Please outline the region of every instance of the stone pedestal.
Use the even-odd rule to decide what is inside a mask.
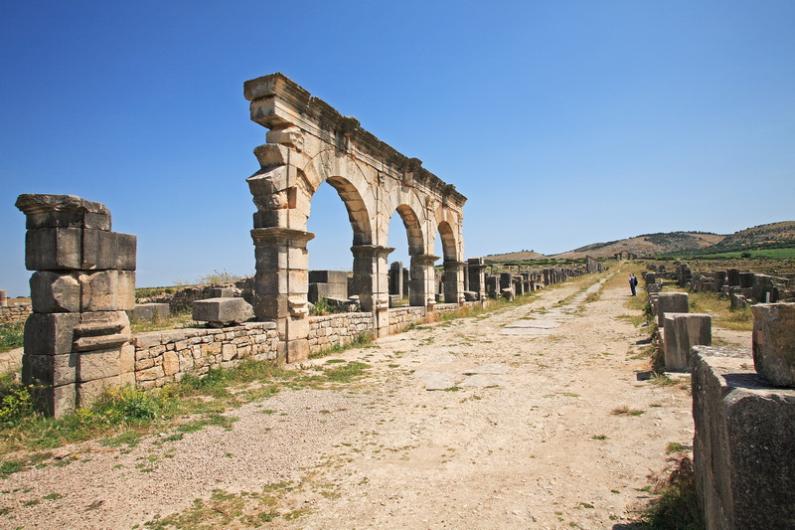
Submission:
[[[665,369],[669,371],[687,371],[689,367],[689,360],[691,348],[696,345],[711,345],[711,316],[707,314],[687,313],[669,313],[665,313],[663,334]]]
[[[445,260],[444,265],[444,298],[446,303],[456,303],[461,304],[465,301],[463,277],[464,277],[464,263],[452,260]]]
[[[309,351],[308,338],[309,331],[308,318],[308,260],[306,244],[315,236],[310,232],[273,227],[271,228],[254,228],[251,233],[255,247],[256,271],[254,282],[254,312],[257,320],[264,321],[271,320],[276,321],[280,340],[284,344],[283,359],[287,362],[294,362],[308,358]]]
[[[134,309],[136,236],[111,232],[111,215],[104,205],[68,195],[20,195],[15,205],[27,216],[26,267],[35,271],[30,280],[33,312],[25,324],[22,382],[32,386],[36,406],[46,413],[58,417],[72,411],[77,407],[90,405],[106,388],[134,383],[134,348],[130,343],[130,328],[126,311]]]
[[[7,298],[7,294],[5,290],[0,290],[0,307],[7,307],[8,303]]]
[[[424,306],[427,310],[432,311],[436,303],[435,294],[435,288],[436,282],[434,264],[439,258],[438,256],[426,254],[411,255],[411,270],[410,305],[419,307]]]
[[[658,327],[663,330],[664,324],[664,317],[666,313],[689,313],[688,298],[687,293],[679,293],[681,292],[666,293],[662,292],[657,295],[656,310],[656,314],[658,321]]]
[[[753,338],[753,357],[756,371],[776,386],[795,387],[795,303],[777,303],[773,304],[758,304],[751,307],[754,319]]]
[[[699,503],[707,530],[726,530],[792,528],[795,518],[795,390],[776,388],[765,379],[748,368],[750,352],[700,346],[695,346],[691,352],[693,409],[695,427],[694,448],[694,465]]]

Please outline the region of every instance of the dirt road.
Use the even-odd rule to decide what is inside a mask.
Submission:
[[[690,399],[687,384],[662,385],[636,379],[634,371],[645,368],[646,360],[635,358],[644,334],[626,320],[624,281],[613,287],[595,283],[587,292],[573,284],[542,292],[532,303],[479,317],[454,320],[378,340],[374,346],[315,361],[358,360],[370,364],[364,378],[334,390],[284,390],[272,397],[229,412],[238,419],[229,431],[213,426],[173,441],[154,435],[128,451],[88,443],[68,448],[80,458],[64,467],[52,466],[15,473],[0,483],[3,506],[11,510],[0,517],[0,527],[51,528],[116,528],[177,526],[181,527],[386,528],[610,528],[628,519],[628,511],[646,502],[647,475],[664,467],[668,442],[692,443]]]

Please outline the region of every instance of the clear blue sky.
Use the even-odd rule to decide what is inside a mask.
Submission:
[[[258,167],[251,149],[264,141],[265,129],[249,121],[242,81],[280,70],[405,154],[423,159],[424,165],[470,198],[465,210],[465,249],[468,256],[527,248],[549,253],[641,233],[685,229],[726,232],[795,216],[795,1],[548,1],[482,2],[442,1],[234,2],[0,0],[0,287],[25,295],[29,273],[23,269],[24,217],[12,205],[19,192],[70,193],[106,203],[114,214],[114,229],[139,235],[139,286],[194,280],[212,270],[253,273],[253,246],[248,233],[254,208],[244,180]],[[342,203],[327,185],[315,198],[310,226],[318,235],[310,247],[312,268],[349,268],[351,232]],[[406,256],[402,224],[393,221],[391,239],[398,258]]]

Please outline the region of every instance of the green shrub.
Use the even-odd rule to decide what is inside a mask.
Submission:
[[[17,322],[13,323],[4,323],[0,324],[0,352],[6,351],[23,346],[24,330],[24,322]]]
[[[31,415],[33,411],[31,396],[27,388],[16,382],[10,373],[0,375],[0,427],[10,427],[16,425],[24,418]]]
[[[130,387],[124,387],[120,389],[108,390],[90,409],[92,413],[97,415],[111,425],[148,423],[165,415],[169,412],[170,404],[167,396],[156,392],[148,392]]]

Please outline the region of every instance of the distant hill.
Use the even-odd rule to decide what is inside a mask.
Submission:
[[[741,250],[790,247],[795,247],[795,221],[785,221],[761,225],[741,230],[728,236],[706,250],[711,253]]]
[[[728,236],[713,233],[692,231],[693,232],[677,232],[646,234],[620,240],[591,244],[566,252],[552,256],[556,258],[579,259],[589,255],[595,258],[601,258],[612,257],[616,254],[623,251],[632,253],[640,257],[647,257],[674,252],[701,250],[710,247],[720,242]]]
[[[726,252],[758,249],[795,248],[795,221],[784,221],[752,227],[727,235],[696,231],[645,234],[619,240],[591,244],[569,251],[548,256],[531,250],[525,250],[485,256],[487,261],[494,262],[548,261],[578,259],[582,259],[587,255],[596,258],[610,258],[623,251],[631,253],[640,257],[705,255]]]
[[[499,262],[506,262],[511,261],[511,262],[531,260],[543,260],[548,258],[544,255],[532,250],[522,250],[522,251],[494,254],[485,256],[486,261]]]

